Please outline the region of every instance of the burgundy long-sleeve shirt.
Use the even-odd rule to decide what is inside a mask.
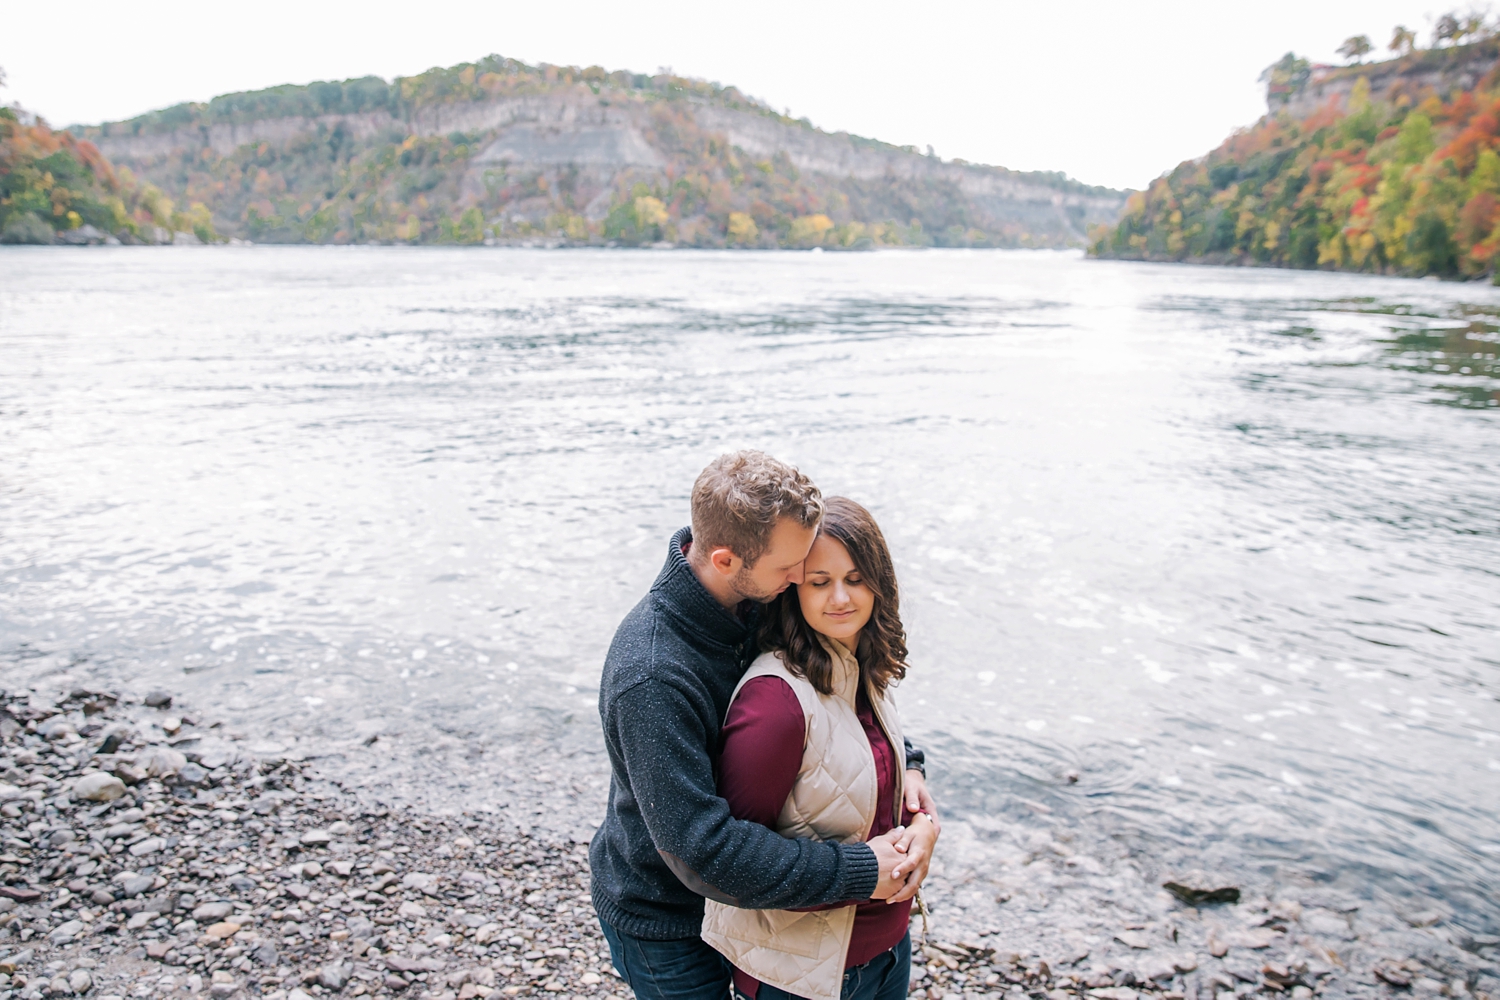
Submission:
[[[793,788],[802,762],[805,727],[802,708],[790,686],[782,678],[767,676],[749,680],[731,706],[722,730],[719,764],[719,790],[735,818],[774,827]],[[910,900],[891,905],[879,899],[832,904],[857,906],[845,968],[862,965],[899,943],[909,927]],[[879,792],[875,817],[866,839],[881,835],[893,827],[898,762],[894,750],[878,723],[862,685],[857,696],[856,711],[872,750]],[[736,968],[734,985],[744,994],[754,999],[760,983]],[[902,823],[908,823],[912,815],[902,806]]]

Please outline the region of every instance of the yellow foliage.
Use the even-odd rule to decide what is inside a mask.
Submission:
[[[733,212],[729,214],[728,227],[728,239],[733,242],[744,243],[754,242],[759,236],[758,227],[753,219],[749,214],[742,212]]]
[[[665,225],[670,218],[663,202],[653,196],[640,196],[635,199],[634,208],[638,227],[642,228]]]
[[[789,234],[789,240],[793,243],[799,245],[816,245],[821,243],[826,233],[834,227],[834,223],[827,215],[821,214],[799,217],[792,222]]]

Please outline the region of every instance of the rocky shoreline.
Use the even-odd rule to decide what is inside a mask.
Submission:
[[[30,690],[0,694],[0,1000],[85,995],[109,1000],[199,997],[300,1000],[337,995],[441,1000],[558,995],[576,1000],[628,999],[630,992],[614,973],[589,900],[586,846],[579,838],[537,830],[494,813],[442,815],[380,804],[366,790],[330,782],[305,761],[249,753],[212,736],[218,725],[182,712],[163,691],[138,698],[80,688],[51,698]],[[1227,887],[1181,885],[1162,919],[1121,923],[1111,938],[1075,942],[1047,956],[1006,951],[995,930],[969,930],[957,941],[936,932],[916,945],[911,993],[932,1000],[962,996],[1038,1000],[1240,1000],[1254,993],[1292,997],[1417,994],[1500,1000],[1492,943],[1469,941],[1472,961],[1445,955],[1383,955],[1356,968],[1349,919],[1293,904],[1245,898]]]

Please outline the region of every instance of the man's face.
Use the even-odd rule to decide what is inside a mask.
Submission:
[[[817,528],[804,527],[792,519],[782,518],[773,529],[769,547],[751,569],[741,565],[733,579],[733,587],[741,598],[767,604],[789,587],[803,582],[803,564],[817,537]]]

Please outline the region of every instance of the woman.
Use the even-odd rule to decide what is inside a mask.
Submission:
[[[758,822],[788,836],[860,843],[907,824],[903,845],[923,840],[929,852],[938,832],[929,817],[903,811],[904,743],[888,687],[905,675],[907,652],[892,561],[882,534],[868,511],[850,499],[830,497],[820,533],[804,564],[803,581],[772,603],[760,635],[763,652],[746,672],[732,699],[721,737],[720,790],[736,817]],[[735,965],[735,991],[746,1000],[902,1000],[908,992],[910,971],[909,897],[900,902],[856,901],[808,911],[738,909],[708,900],[701,936]]]

